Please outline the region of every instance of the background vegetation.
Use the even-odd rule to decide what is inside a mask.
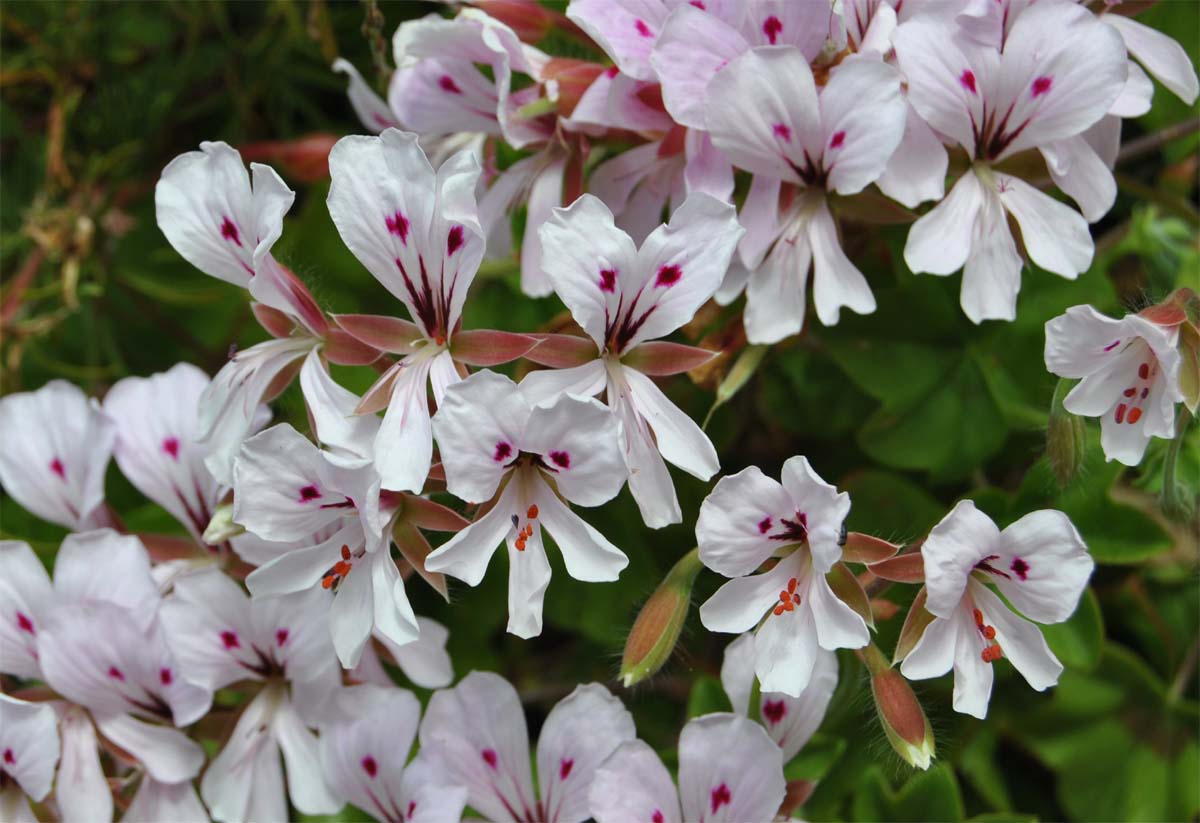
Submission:
[[[1063,488],[1043,455],[1054,379],[1043,367],[1043,323],[1072,304],[1089,303],[1111,314],[1148,306],[1181,285],[1199,288],[1196,114],[1160,87],[1151,113],[1127,124],[1117,207],[1094,229],[1099,244],[1094,266],[1075,283],[1027,267],[1015,323],[970,324],[958,307],[959,278],[914,277],[900,255],[906,228],[845,219],[846,249],[869,276],[880,310],[826,329],[812,318],[805,333],[768,350],[740,391],[713,415],[709,428],[727,473],[754,463],[772,475],[791,454],[806,454],[821,474],[852,494],[851,528],[902,542],[920,537],[963,495],[1004,524],[1035,508],[1057,507],[1071,515],[1100,565],[1076,617],[1046,633],[1067,668],[1057,690],[1036,694],[1003,662],[986,722],[951,712],[949,677],[916,685],[939,737],[938,765],[915,775],[892,754],[875,722],[865,678],[852,654],[842,657],[842,681],[822,731],[788,769],[789,776],[820,780],[802,814],[810,820],[1136,820],[1195,819],[1200,812],[1197,543],[1191,506],[1200,487],[1200,426],[1189,427],[1175,469],[1185,512],[1164,516],[1159,497],[1168,442],[1155,441],[1140,469],[1103,462],[1092,424],[1082,467]],[[0,241],[3,392],[32,389],[64,377],[98,396],[123,375],[148,375],[186,359],[215,374],[230,349],[263,339],[242,293],[193,269],[170,248],[154,223],[153,185],[168,160],[210,138],[239,145],[361,131],[330,62],[344,55],[371,78],[396,23],[435,9],[426,3],[169,3],[5,2],[0,11]],[[479,589],[455,588],[450,606],[420,584],[409,587],[416,609],[448,625],[457,674],[484,667],[510,677],[526,699],[533,724],[578,682],[604,681],[631,706],[643,739],[670,749],[686,716],[728,706],[716,679],[726,638],[705,632],[693,611],[677,658],[653,682],[626,693],[613,680],[625,634],[641,602],[678,557],[694,545],[693,520],[708,486],[676,472],[685,523],[656,532],[644,528],[629,493],[587,514],[632,560],[618,584],[580,584],[558,567],[546,600],[546,632],[531,642],[505,635],[505,574],[494,568]],[[328,180],[306,181],[294,165],[274,161],[298,195],[276,252],[332,311],[403,312],[342,245],[324,205]],[[514,262],[487,265],[467,305],[465,326],[529,330],[563,321],[561,303],[520,296]],[[113,464],[107,497],[133,530],[179,532],[177,525],[124,482]],[[1179,39],[1197,58],[1200,5],[1164,1],[1140,18]],[[30,540],[49,563],[63,533],[2,500],[2,536]],[[678,377],[666,388],[697,420],[705,417],[719,372],[699,385]],[[733,313],[712,309],[685,332],[741,348]],[[307,428],[298,389],[276,402],[276,417]],[[339,380],[361,392],[376,376],[366,369],[338,371]],[[880,624],[879,646],[891,650],[904,611]],[[696,586],[698,603],[719,581],[706,571]],[[886,593],[903,608],[914,593],[897,586]]]

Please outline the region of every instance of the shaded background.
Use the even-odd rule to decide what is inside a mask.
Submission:
[[[1043,323],[1069,306],[1086,302],[1112,314],[1144,307],[1183,285],[1199,288],[1196,114],[1159,86],[1151,113],[1126,125],[1118,204],[1095,228],[1097,255],[1093,268],[1074,283],[1027,266],[1015,323],[970,324],[957,306],[960,278],[913,277],[900,256],[906,229],[843,213],[845,247],[871,280],[880,309],[824,329],[812,317],[804,334],[771,348],[740,392],[714,414],[709,429],[728,474],[755,463],[772,476],[792,454],[805,454],[824,477],[852,494],[851,528],[902,542],[922,536],[960,496],[970,496],[1002,525],[1035,508],[1060,507],[1072,517],[1101,566],[1075,618],[1046,632],[1066,668],[1058,689],[1038,695],[1001,662],[989,717],[984,723],[950,711],[950,677],[915,685],[939,739],[939,765],[915,775],[892,754],[875,720],[865,677],[853,655],[842,656],[842,680],[823,729],[787,770],[790,778],[821,779],[803,814],[811,820],[1195,819],[1200,812],[1197,547],[1194,514],[1164,515],[1158,501],[1167,443],[1156,440],[1138,470],[1104,463],[1094,425],[1082,471],[1062,489],[1043,456],[1048,407],[1056,382],[1042,363]],[[230,349],[265,339],[239,290],[198,273],[170,248],[154,223],[153,186],[167,161],[206,139],[238,146],[362,132],[330,63],[343,55],[383,89],[378,59],[390,60],[390,37],[399,21],[437,10],[433,3],[4,3],[0,10],[0,241],[3,392],[33,389],[62,377],[99,396],[119,377],[160,372],[185,359],[215,374]],[[454,586],[450,606],[418,583],[409,587],[416,610],[447,624],[457,674],[479,667],[501,672],[521,690],[533,725],[579,682],[604,681],[631,706],[643,739],[669,750],[687,716],[729,707],[715,678],[727,638],[704,631],[693,609],[678,655],[656,679],[628,693],[614,682],[620,651],[637,608],[677,558],[695,544],[691,525],[708,485],[674,471],[686,524],[648,531],[628,494],[585,515],[631,557],[618,584],[578,584],[556,563],[541,637],[525,642],[505,634],[506,580],[502,552],[479,589]],[[404,313],[343,246],[325,209],[328,180],[305,181],[296,166],[268,159],[298,193],[275,256],[300,275],[326,310]],[[467,304],[464,326],[532,331],[561,317],[561,303],[519,295],[515,263],[487,264]],[[177,525],[125,483],[113,464],[107,497],[133,530],[179,532]],[[1196,61],[1200,5],[1163,1],[1139,19],[1179,38]],[[2,536],[28,539],[50,563],[62,530],[34,520],[6,498],[0,504]],[[1192,425],[1176,467],[1183,501],[1193,504],[1200,481],[1200,436]],[[708,410],[713,392],[680,376],[664,387],[698,421]],[[308,429],[296,386],[275,402],[276,418]],[[712,309],[685,332],[694,339],[724,327],[734,313]],[[337,369],[339,381],[361,393],[376,376],[367,369]],[[904,614],[879,623],[879,646],[890,652]],[[696,603],[709,596],[720,580],[705,571],[696,586]],[[916,591],[896,587],[885,595],[904,607]]]

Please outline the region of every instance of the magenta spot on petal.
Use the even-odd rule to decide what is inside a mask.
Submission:
[[[176,460],[178,460],[179,446],[179,442],[177,438],[169,437],[163,440],[162,445],[163,451]]]
[[[786,142],[791,141],[791,131],[790,127],[782,123],[777,123],[773,125],[772,129],[775,136]]]
[[[711,810],[714,815],[722,805],[727,805],[731,804],[731,794],[729,789],[724,782],[717,787],[711,790]]]
[[[565,780],[570,774],[574,764],[574,760],[569,758],[563,758],[560,763],[560,779]]]
[[[15,764],[15,757],[13,753],[11,748],[5,748],[3,755],[3,761],[8,764]]]
[[[495,751],[491,749],[484,749],[481,753],[482,758],[487,765],[493,769],[497,769],[497,755]]]
[[[363,769],[370,778],[375,778],[377,774],[378,768],[376,760],[370,755],[365,755],[360,762]]]
[[[240,648],[240,643],[237,634],[232,631],[226,630],[221,632],[220,637],[225,649]]]
[[[653,36],[652,32],[645,22],[638,18],[635,22],[635,28],[640,36],[649,38]]]
[[[1010,568],[1017,576],[1022,581],[1026,581],[1030,567],[1028,563],[1023,559],[1019,557],[1015,557],[1012,562]]]
[[[777,38],[783,28],[782,23],[776,16],[770,16],[765,19],[762,26],[762,30],[768,39],[769,43],[773,45],[776,44]]]
[[[501,462],[507,459],[512,453],[512,449],[511,445],[505,442],[498,442],[495,447],[493,456],[493,460],[497,462]]]
[[[844,144],[845,136],[845,131],[837,131],[832,136],[830,140],[829,147],[832,149],[840,148]]]
[[[16,620],[18,629],[30,634],[35,634],[34,626],[30,618],[19,610],[16,614]]]
[[[1116,340],[1111,343],[1103,348],[1103,352],[1110,352],[1120,344],[1121,340]]]
[[[772,520],[769,516],[764,518],[756,525],[760,534],[765,534],[772,528]]]
[[[768,700],[763,703],[762,710],[763,716],[768,720],[771,725],[775,725],[779,723],[786,713],[786,704],[781,700]]]
[[[122,672],[115,666],[110,666],[107,672],[108,677],[120,681],[124,681],[125,678]]]
[[[706,10],[706,4],[701,0],[690,0],[690,5],[691,5],[701,10]]]
[[[447,241],[447,256],[451,256],[463,245],[464,239],[464,232],[462,226],[456,225],[449,230]]]
[[[551,461],[560,468],[569,468],[570,464],[570,457],[568,453],[564,451],[551,451],[549,454]]]
[[[385,216],[385,224],[387,229],[390,233],[400,237],[402,243],[406,245],[409,228],[409,221],[400,211],[396,211],[392,216]]]
[[[161,668],[159,674],[160,681],[162,685],[167,686],[171,685],[173,678],[172,671],[168,668]]]
[[[299,502],[308,502],[322,497],[320,491],[316,485],[309,485],[302,487],[299,491]]]
[[[438,84],[441,89],[449,93],[462,94],[461,90],[453,78],[449,75],[442,75],[439,79]]]
[[[289,637],[289,630],[285,628],[279,628],[275,634],[276,644],[281,647],[286,643]]]
[[[407,808],[407,818],[411,819],[415,811],[417,806],[416,801],[410,801]]]
[[[1146,380],[1149,376],[1149,372],[1150,368],[1148,363],[1143,363],[1139,365],[1138,372],[1138,377],[1143,380]]]
[[[65,466],[61,460],[57,457],[56,457],[51,460],[49,466],[50,470],[64,480],[65,480]]]
[[[1053,79],[1049,76],[1040,76],[1034,80],[1031,86],[1031,94],[1035,98],[1046,93],[1051,89]]]
[[[240,239],[238,230],[229,217],[224,217],[220,230],[221,236],[240,247],[242,246]]]
[[[959,78],[960,84],[972,94],[977,94],[977,87],[975,75],[968,69],[964,69]]]
[[[651,823],[664,823],[664,817],[662,811],[656,809],[653,814],[651,819]]]
[[[677,265],[672,264],[662,266],[658,271],[655,282],[656,287],[670,287],[680,280],[682,273],[681,268]]]
[[[617,271],[613,269],[602,269],[600,273],[599,288],[603,291],[611,293],[615,292],[615,288],[617,275]]]
[[[619,69],[615,66],[607,68],[604,73],[606,77],[611,78],[615,77],[619,73]]]

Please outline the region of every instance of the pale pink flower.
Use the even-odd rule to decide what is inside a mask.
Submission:
[[[55,713],[49,705],[30,703],[0,693],[0,818],[11,823],[35,823],[36,819],[28,801],[40,802],[49,794],[60,753],[60,746]]]

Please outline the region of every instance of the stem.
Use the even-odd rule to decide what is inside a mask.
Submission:
[[[1127,143],[1120,149],[1116,163],[1120,164],[1153,152],[1173,141],[1200,131],[1200,118],[1183,121]]]
[[[1170,442],[1164,458],[1162,485],[1162,499],[1164,512],[1179,515],[1191,515],[1178,492],[1178,485],[1176,481],[1176,467],[1188,426],[1192,419],[1191,414],[1185,405],[1180,407],[1176,422],[1176,435]]]
[[[1196,670],[1198,660],[1200,660],[1200,636],[1191,645],[1177,674],[1171,683],[1167,693],[1166,701],[1168,705],[1173,705],[1178,702]]]

